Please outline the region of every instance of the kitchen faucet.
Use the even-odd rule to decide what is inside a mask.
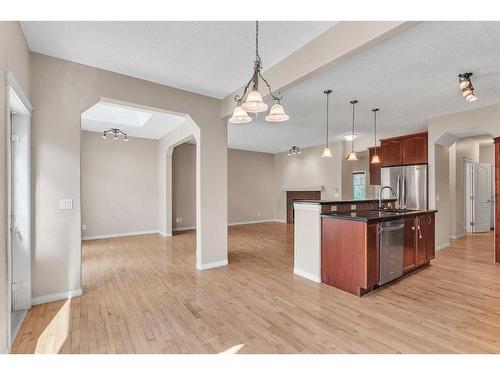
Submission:
[[[382,198],[382,191],[387,188],[388,189],[391,191],[394,197],[397,197],[397,195],[394,190],[391,186],[386,185],[381,188],[379,192],[379,209],[383,209]]]

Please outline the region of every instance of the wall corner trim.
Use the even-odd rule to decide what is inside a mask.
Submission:
[[[34,297],[32,299],[32,305],[37,305],[56,301],[61,300],[68,299],[81,296],[83,295],[83,291],[80,287],[79,289],[70,290],[63,292],[56,293],[50,294]]]
[[[199,270],[205,270],[220,267],[228,265],[228,260],[226,259],[222,260],[213,262],[205,263],[198,263],[196,264],[196,268]]]
[[[294,268],[293,273],[297,275],[305,278],[315,282],[317,283],[321,283],[321,278],[308,272],[306,272],[296,268]]]

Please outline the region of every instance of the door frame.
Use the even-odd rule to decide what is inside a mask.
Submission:
[[[6,299],[6,307],[7,349],[10,354],[13,341],[11,329],[11,324],[12,292],[11,288],[12,282],[12,258],[10,229],[11,221],[11,166],[11,125],[10,98],[12,92],[17,98],[19,103],[26,112],[29,119],[27,133],[28,141],[28,157],[27,170],[28,174],[27,181],[29,187],[27,197],[27,214],[29,219],[27,232],[30,255],[32,252],[32,187],[31,175],[32,171],[31,154],[31,130],[32,125],[31,120],[33,107],[12,72],[8,71],[5,74],[5,102],[6,146],[7,151],[6,159],[7,195],[6,199],[7,203],[6,221],[6,228],[2,228],[6,234],[6,262],[7,270]],[[26,266],[30,268],[29,272],[31,273],[31,262]]]

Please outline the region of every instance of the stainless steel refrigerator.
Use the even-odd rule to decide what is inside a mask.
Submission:
[[[427,165],[412,165],[408,166],[385,167],[381,168],[381,187],[386,186],[390,186],[397,195],[397,205],[399,208],[414,209],[428,209],[428,169]],[[386,199],[393,198],[393,195],[389,189],[385,189],[382,193],[382,198]]]

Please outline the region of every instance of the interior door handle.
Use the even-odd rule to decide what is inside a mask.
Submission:
[[[17,233],[19,231],[17,227],[13,226],[12,225],[9,229],[11,233]]]

